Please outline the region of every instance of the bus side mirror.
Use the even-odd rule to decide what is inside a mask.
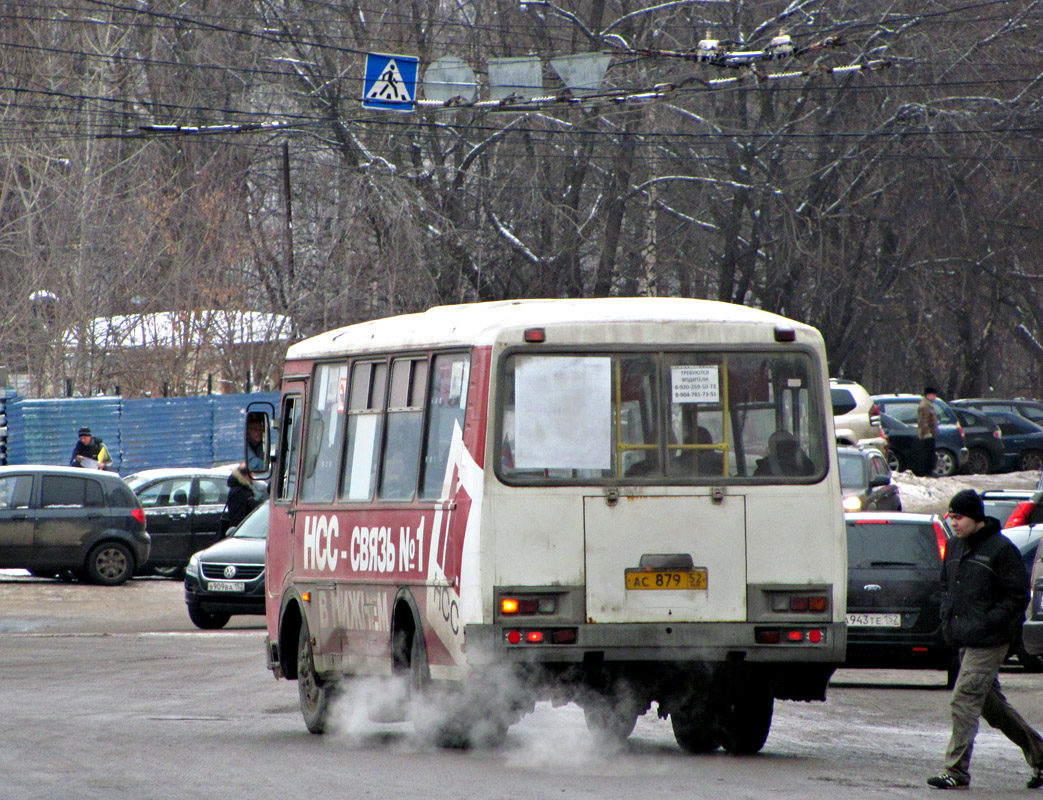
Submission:
[[[266,479],[270,477],[272,464],[271,456],[274,407],[269,403],[251,403],[247,408],[244,438],[244,463],[248,466],[254,479]]]

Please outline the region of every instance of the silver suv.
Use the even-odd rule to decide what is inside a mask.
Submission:
[[[836,441],[838,445],[873,447],[885,452],[886,441],[883,437],[879,425],[879,413],[871,396],[860,384],[850,380],[830,378],[830,387],[833,410]]]

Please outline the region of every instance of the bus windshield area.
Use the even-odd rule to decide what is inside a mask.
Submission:
[[[516,484],[622,482],[668,484],[735,482],[812,482],[821,479],[827,466],[826,433],[819,366],[811,354],[802,351],[734,352],[664,352],[511,354],[504,358],[498,414],[498,473],[505,482]]]

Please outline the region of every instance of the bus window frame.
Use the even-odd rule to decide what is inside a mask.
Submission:
[[[295,506],[391,507],[418,504],[435,505],[444,500],[441,496],[425,496],[424,488],[430,466],[427,462],[429,456],[432,396],[436,382],[436,364],[440,357],[457,357],[467,365],[464,371],[468,382],[474,358],[473,347],[458,347],[342,354],[338,357],[314,362],[308,378],[302,388],[294,388],[305,398],[296,491],[292,501]],[[319,368],[345,365],[347,370],[342,429],[336,445],[337,471],[334,498],[330,500],[303,500],[300,496],[303,467],[311,434],[312,412],[311,407]],[[392,388],[394,364],[398,361],[410,361],[410,395],[417,370],[416,362],[422,363],[425,374],[420,408],[409,406],[408,410],[421,412],[421,421],[417,458],[417,467],[412,495],[408,498],[380,497],[381,481],[387,456],[389,415],[407,410],[389,408]],[[371,490],[367,498],[349,498],[343,487],[349,443],[350,416],[365,413],[379,415],[380,432]],[[380,399],[372,397],[367,401],[378,407],[352,411],[351,401],[355,370],[366,364],[383,366],[385,371]],[[462,410],[466,424],[470,394],[469,385],[463,387],[466,403]],[[368,380],[367,391],[373,393],[372,372]]]
[[[660,486],[683,487],[718,485],[745,486],[811,485],[822,482],[831,472],[831,457],[826,422],[827,407],[822,399],[825,395],[821,360],[816,349],[806,344],[759,343],[722,347],[710,344],[686,348],[672,343],[629,345],[523,346],[507,346],[499,355],[493,370],[495,395],[489,405],[493,471],[499,483],[516,488],[598,486]],[[663,364],[663,356],[700,354],[725,358],[729,355],[780,355],[800,354],[806,357],[810,368],[807,374],[809,385],[803,389],[812,403],[819,402],[822,425],[821,463],[815,463],[816,470],[808,475],[754,476],[750,458],[755,464],[756,456],[747,452],[742,441],[728,443],[743,464],[746,474],[739,476],[701,476],[684,480],[665,474],[648,477],[624,476],[561,478],[546,476],[538,480],[520,479],[505,474],[503,466],[505,435],[504,393],[508,360],[517,355],[578,356],[609,356],[613,359],[612,380],[615,389],[617,358],[641,354],[653,356],[661,379],[667,374]],[[668,451],[673,448],[665,440],[669,418],[659,424],[662,431],[657,448]],[[735,430],[737,409],[724,402],[721,410],[730,417],[729,425]],[[619,416],[613,399],[613,427],[617,426]],[[765,402],[765,408],[774,408],[778,417],[780,404]],[[613,470],[619,453],[618,440],[613,455]],[[660,406],[664,407],[663,387],[659,386]],[[728,379],[725,375],[721,386],[728,387]]]

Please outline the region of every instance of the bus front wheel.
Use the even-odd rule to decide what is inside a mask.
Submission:
[[[297,675],[300,706],[307,729],[314,734],[323,734],[327,731],[329,713],[336,693],[336,682],[324,680],[316,674],[310,633],[306,619],[302,618],[298,642],[297,661]]]

